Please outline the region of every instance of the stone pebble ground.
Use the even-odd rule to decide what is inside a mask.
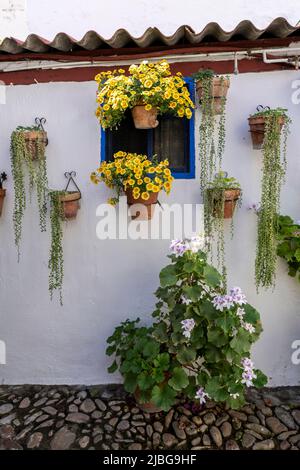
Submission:
[[[212,449],[294,450],[300,450],[300,387],[295,387],[278,389],[250,390],[247,397],[248,404],[238,411],[231,410],[211,402],[200,408],[181,402],[168,412],[149,414],[141,411],[132,398],[125,393],[121,386],[78,387],[58,386],[0,386],[0,450],[44,449],[61,450],[71,449],[94,450],[189,449],[193,450]]]

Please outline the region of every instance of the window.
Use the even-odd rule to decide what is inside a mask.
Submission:
[[[195,155],[194,132],[194,113],[190,120],[167,115],[159,116],[159,125],[157,128],[148,130],[138,130],[134,126],[130,111],[128,111],[118,130],[111,130],[101,131],[101,160],[109,161],[113,158],[113,154],[120,150],[148,155],[149,157],[156,154],[159,160],[168,158],[170,163],[170,167],[175,178],[195,178]],[[192,79],[185,79],[193,101],[194,101],[194,87]]]

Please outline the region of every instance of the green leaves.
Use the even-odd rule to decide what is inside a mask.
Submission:
[[[157,356],[159,352],[160,348],[159,344],[156,341],[152,340],[148,340],[144,345],[143,349],[143,353],[144,357],[148,358]]]
[[[107,369],[109,373],[114,373],[118,368],[117,362],[115,360],[112,365]]]
[[[212,266],[206,265],[204,268],[204,277],[206,282],[208,286],[215,287],[217,287],[221,282],[222,278],[218,271]]]
[[[216,325],[220,327],[226,335],[230,332],[235,323],[235,321],[229,313],[224,312],[223,315],[216,319]]]
[[[167,341],[168,340],[167,327],[166,323],[163,321],[160,322],[154,326],[153,333],[154,338],[161,343],[163,343]]]
[[[185,286],[183,289],[183,291],[186,297],[194,302],[197,302],[203,290],[201,287],[201,286],[196,285],[194,286]]]
[[[167,287],[175,285],[177,283],[177,279],[176,266],[174,265],[169,265],[160,271],[160,281],[161,287]]]
[[[250,349],[249,335],[245,330],[240,328],[237,334],[230,342],[230,344],[231,348],[239,354],[241,354],[249,351]]]
[[[177,392],[173,389],[167,384],[165,384],[161,386],[156,385],[153,389],[151,398],[157,407],[161,408],[164,411],[169,411],[170,408],[174,405],[176,397]]]
[[[214,329],[212,329],[208,330],[207,335],[208,341],[214,345],[218,347],[224,346],[228,341],[228,337],[220,330],[216,328]]]
[[[131,393],[137,390],[140,401],[153,401],[156,405],[166,411],[175,403],[176,396],[182,393],[186,397],[193,400],[199,387],[203,387],[210,398],[218,402],[225,402],[235,408],[244,403],[244,392],[245,386],[242,382],[242,372],[241,361],[244,356],[249,357],[250,345],[259,337],[261,326],[259,313],[249,304],[244,306],[244,321],[255,325],[255,333],[251,334],[242,326],[236,311],[237,306],[219,311],[212,305],[212,298],[223,293],[219,285],[220,277],[216,270],[207,264],[204,254],[186,252],[183,256],[171,257],[173,264],[163,269],[161,275],[162,284],[157,291],[157,295],[160,300],[156,304],[154,324],[149,328],[139,326],[137,321],[124,321],[108,339],[107,354],[117,358],[108,370],[113,372],[119,369],[124,378],[125,389]],[[266,382],[266,377],[259,371],[254,371],[257,375],[255,386],[263,386]],[[184,331],[189,331],[190,335],[184,335]]]
[[[138,384],[137,381],[137,375],[132,373],[129,373],[125,375],[124,386],[125,390],[130,393],[134,393],[136,389]]]
[[[278,216],[278,225],[277,238],[280,242],[277,247],[277,255],[283,258],[287,262],[288,266],[288,272],[289,276],[294,277],[298,275],[298,279],[300,282],[300,225],[294,223],[292,219],[288,216]]]
[[[196,356],[196,350],[191,348],[185,347],[181,347],[178,352],[177,355],[177,360],[183,365],[192,363],[195,360]]]
[[[253,380],[253,383],[255,387],[263,387],[266,385],[267,385],[268,380],[267,376],[260,371],[261,370],[255,369],[256,379]]]
[[[187,375],[183,368],[176,367],[172,372],[172,377],[168,382],[168,383],[174,390],[179,391],[180,391],[188,386],[189,382],[188,376]]]
[[[138,376],[138,378],[137,382],[140,389],[141,390],[143,391],[148,389],[152,387],[154,383],[154,381],[153,379],[148,373],[144,372]]]
[[[260,316],[256,309],[254,309],[251,305],[247,304],[244,307],[245,314],[244,317],[244,321],[252,324],[255,325],[260,318]]]

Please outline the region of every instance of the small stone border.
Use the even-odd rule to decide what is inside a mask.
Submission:
[[[248,404],[238,411],[231,410],[211,402],[195,412],[194,408],[179,400],[177,405],[167,413],[149,414],[141,411],[132,398],[126,394],[121,385],[86,387],[74,386],[0,386],[0,449],[43,449],[62,450],[66,449],[129,450],[189,449],[193,450],[210,449],[226,449],[230,450],[247,449],[260,450],[287,449],[300,450],[300,387],[287,387],[274,389],[250,390],[247,397]]]

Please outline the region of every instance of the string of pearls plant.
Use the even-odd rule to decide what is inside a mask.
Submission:
[[[26,128],[24,127],[19,127],[11,134],[11,144],[10,148],[12,172],[15,192],[13,218],[15,241],[18,253],[18,261],[20,257],[20,245],[22,233],[22,222],[26,207],[26,185],[25,166],[28,171],[29,194],[31,201],[32,190],[36,188],[39,213],[39,224],[42,232],[46,231],[46,214],[47,210],[46,203],[47,201],[48,185],[45,152],[45,143],[41,140],[35,141],[35,155],[34,160],[29,147],[26,142],[26,132],[36,131],[39,129],[35,127]]]
[[[277,259],[277,243],[278,221],[277,217],[280,211],[280,197],[281,189],[285,179],[287,162],[286,158],[287,142],[291,120],[288,116],[285,109],[279,108],[274,109],[268,109],[256,114],[264,115],[265,119],[265,132],[263,144],[263,160],[262,183],[260,209],[258,213],[257,244],[255,264],[255,279],[257,290],[261,287],[268,288],[274,287],[275,283]]]

